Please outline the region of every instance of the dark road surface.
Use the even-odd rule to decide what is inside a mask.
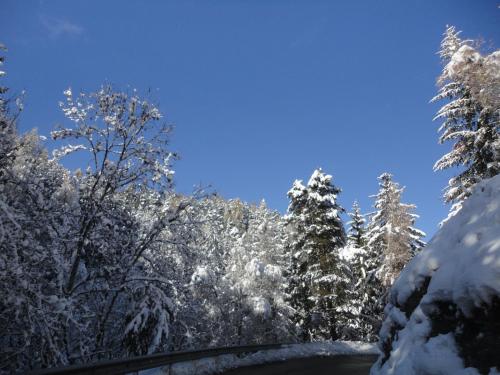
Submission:
[[[321,375],[325,374],[332,375],[368,375],[371,366],[376,360],[377,356],[363,356],[353,355],[351,356],[313,357],[307,358],[293,359],[282,362],[278,362],[252,366],[232,370],[222,373],[225,375],[284,375]]]

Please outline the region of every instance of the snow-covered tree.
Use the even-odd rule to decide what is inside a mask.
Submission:
[[[304,232],[302,230],[304,225],[300,220],[304,218],[301,213],[305,210],[308,192],[307,189],[300,180],[296,180],[287,194],[290,200],[288,208],[288,213],[286,217],[288,234],[287,239],[286,250],[290,257],[289,268],[287,271],[288,291],[290,304],[295,311],[294,318],[297,330],[300,334],[303,341],[310,340],[309,331],[309,327],[311,324],[311,315],[312,303],[309,297],[311,292],[310,287],[310,281],[308,273],[308,258],[307,253],[302,250],[305,240]]]
[[[444,65],[444,69],[438,80],[439,92],[431,101],[449,100],[438,112],[435,118],[443,121],[439,129],[441,135],[438,142],[443,143],[448,141],[453,142],[452,150],[439,159],[434,166],[434,170],[441,170],[453,167],[461,167],[459,174],[450,180],[444,196],[444,201],[453,203],[451,216],[461,208],[461,203],[470,193],[472,186],[480,180],[494,176],[500,172],[500,74],[500,50],[484,56],[479,53],[470,40],[462,40],[454,27],[450,26],[446,29],[439,53]]]
[[[366,221],[364,217],[361,213],[359,205],[356,200],[353,204],[352,211],[347,214],[352,220],[348,222],[349,228],[347,238],[348,245],[354,246],[358,248],[363,248],[365,245],[365,223]]]
[[[392,180],[392,175],[385,173],[379,177],[380,191],[374,196],[375,200],[374,206],[376,210],[371,216],[366,235],[367,240],[365,265],[366,277],[364,284],[364,307],[361,315],[365,320],[365,330],[369,339],[373,339],[378,330],[387,296],[387,292],[406,264],[425,244],[421,239],[426,234],[414,227],[415,220],[418,216],[413,213],[416,205],[401,203],[401,196],[404,189]]]
[[[404,189],[392,180],[392,175],[385,173],[379,177],[380,183],[380,189],[378,193],[375,197],[374,207],[376,211],[371,217],[367,234],[368,242],[367,246],[381,257],[381,266],[377,271],[383,283],[386,287],[390,287],[401,271],[415,253],[419,251],[426,244],[420,239],[426,235],[413,226],[418,215],[412,213],[416,205],[401,203],[401,196]]]
[[[364,292],[367,266],[366,263],[366,252],[365,245],[366,241],[365,232],[365,219],[360,210],[358,203],[354,202],[352,210],[348,214],[351,219],[348,223],[349,227],[346,245],[340,251],[340,258],[345,262],[349,269],[350,280],[346,292],[347,295],[346,302],[341,308],[343,314],[340,314],[343,325],[341,339],[358,340],[366,340],[366,336],[363,329],[363,323],[361,315],[364,304]]]
[[[357,295],[361,302],[361,308],[358,317],[359,326],[358,331],[362,340],[372,342],[378,340],[378,334],[382,320],[385,301],[386,288],[383,284],[378,271],[380,270],[382,258],[376,247],[370,246],[365,246],[363,256],[361,260],[364,278],[360,280],[357,285],[359,289]]]
[[[289,246],[292,262],[290,284],[291,303],[297,314],[296,320],[302,331],[303,340],[326,339],[337,339],[342,328],[339,322],[337,309],[345,304],[346,291],[348,280],[345,264],[340,260],[339,249],[346,243],[346,236],[340,216],[344,209],[337,204],[337,196],[341,190],[332,185],[332,176],[326,174],[319,169],[314,171],[306,187],[299,181],[295,181],[292,188],[288,193],[290,200],[287,219],[291,231]]]
[[[227,277],[232,282],[233,290],[238,290],[246,295],[250,313],[246,318],[242,337],[246,343],[257,343],[290,341],[293,335],[291,327],[291,310],[286,302],[284,272],[287,260],[284,254],[283,222],[279,214],[268,209],[264,201],[258,206],[250,206],[248,225],[247,229],[241,240],[241,246],[235,248],[240,252],[233,252],[231,259],[237,260],[229,270]]]
[[[70,89],[65,91],[66,101],[61,104],[62,111],[74,126],[69,128],[61,128],[51,133],[55,140],[73,140],[80,143],[67,145],[53,153],[56,160],[70,152],[83,151],[90,156],[89,164],[84,173],[77,174],[80,208],[81,212],[69,251],[69,270],[64,283],[65,294],[91,293],[98,294],[94,289],[105,290],[100,297],[101,303],[97,322],[96,351],[115,345],[121,339],[108,334],[110,328],[130,319],[125,328],[125,336],[131,330],[143,336],[134,348],[131,340],[126,340],[129,352],[144,354],[159,350],[166,344],[167,322],[173,315],[170,298],[158,290],[158,279],[150,283],[145,282],[144,271],[147,260],[143,257],[155,246],[165,228],[178,221],[180,212],[185,209],[184,201],[173,207],[164,199],[171,186],[172,173],[170,162],[176,155],[168,151],[169,127],[161,121],[161,114],[156,107],[137,95],[118,92],[107,86],[95,93],[74,96]],[[136,311],[122,311],[124,306],[136,307]],[[142,214],[145,210],[148,214],[146,221]],[[88,283],[89,279],[96,282]]]
[[[0,328],[3,333],[1,367],[11,371],[62,365],[103,358],[150,353],[168,348],[170,325],[175,315],[171,280],[165,279],[166,269],[158,269],[155,259],[164,231],[180,224],[180,216],[185,206],[184,202],[173,203],[167,199],[171,175],[164,142],[166,134],[162,128],[158,134],[151,126],[159,117],[157,109],[138,97],[114,92],[107,87],[98,93],[73,99],[71,92],[66,91],[67,103],[62,105],[64,113],[76,124],[73,128],[61,129],[54,133],[55,138],[84,140],[86,144],[70,145],[50,159],[35,131],[19,137],[15,131],[15,121],[10,117],[7,128],[15,146],[1,155],[0,170],[0,206],[3,213],[0,217],[0,278],[2,283]],[[85,150],[89,152],[90,164],[84,173],[76,171],[73,175],[59,164],[59,158],[68,151]]]
[[[195,265],[189,284],[194,297],[190,303],[197,311],[192,331],[195,341],[202,346],[216,346],[239,345],[255,343],[291,341],[293,334],[293,327],[290,320],[291,310],[288,306],[285,296],[284,268],[286,268],[283,241],[283,222],[279,214],[270,210],[262,203],[258,206],[247,204],[238,200],[225,200],[216,196],[199,201],[193,208],[195,220],[202,224],[196,239],[201,245],[199,254],[194,261]]]
[[[2,286],[0,293],[0,329],[2,333],[0,348],[1,368],[12,372],[21,371],[31,366],[52,366],[69,363],[69,354],[63,350],[66,337],[65,332],[68,328],[75,333],[83,327],[75,321],[72,309],[72,301],[65,296],[61,288],[64,271],[65,260],[62,255],[65,243],[63,236],[68,233],[68,226],[72,221],[71,211],[76,209],[74,189],[68,176],[61,167],[49,161],[46,152],[40,147],[37,133],[30,133],[22,137],[15,136],[16,147],[12,152],[10,162],[1,164],[0,202],[1,206],[0,225],[2,235],[0,239],[0,282]],[[87,339],[81,336],[81,340],[74,340],[71,344],[85,347]]]
[[[82,326],[76,322],[72,314],[72,303],[61,290],[65,261],[62,255],[66,242],[64,238],[78,210],[74,186],[68,174],[63,168],[48,159],[47,153],[40,144],[40,138],[34,131],[20,136],[16,128],[16,115],[9,111],[9,101],[4,96],[7,89],[3,88],[1,93],[0,112],[0,286],[0,330],[2,334],[0,340],[0,371],[23,372],[29,368],[69,363],[69,355],[63,348],[68,347],[65,334],[71,329],[75,334]],[[81,340],[74,340],[71,345],[85,347],[87,338],[82,335]]]

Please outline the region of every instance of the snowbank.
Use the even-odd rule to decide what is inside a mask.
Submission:
[[[477,184],[471,197],[464,202],[461,210],[444,224],[425,249],[413,259],[403,271],[391,291],[390,301],[385,310],[386,317],[380,333],[380,346],[382,355],[372,369],[371,375],[402,374],[410,375],[425,374],[499,374],[493,367],[500,368],[500,175]]]
[[[249,354],[243,357],[231,354],[207,358],[195,361],[177,363],[172,365],[140,372],[140,375],[184,375],[215,374],[235,368],[272,362],[283,361],[294,358],[301,358],[319,356],[350,355],[358,355],[379,354],[379,352],[374,344],[360,342],[336,341],[334,342],[320,342],[301,344],[292,344],[280,349],[263,351]]]

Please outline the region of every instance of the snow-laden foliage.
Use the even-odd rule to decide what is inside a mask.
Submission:
[[[441,46],[440,55],[444,64],[444,69],[438,81],[439,92],[431,101],[448,100],[438,112],[435,118],[443,121],[439,129],[440,134],[439,143],[453,142],[452,149],[437,161],[434,166],[434,170],[441,170],[453,167],[460,167],[459,173],[450,180],[444,196],[445,201],[454,203],[450,215],[453,216],[460,208],[463,201],[470,193],[472,186],[483,179],[494,176],[500,172],[500,50],[484,56],[473,46],[473,42],[469,40],[462,40],[454,27],[450,26],[446,31]]]
[[[229,345],[294,341],[295,328],[291,322],[292,310],[287,303],[285,273],[289,263],[284,251],[284,222],[279,214],[268,209],[263,202],[259,207],[218,197],[183,196],[172,192],[172,170],[169,162],[176,156],[167,149],[168,134],[157,109],[136,95],[116,92],[108,86],[93,94],[81,94],[74,100],[70,89],[65,92],[67,103],[62,105],[63,111],[73,125],[54,131],[53,137],[69,143],[51,159],[34,131],[20,137],[16,132],[15,119],[3,105],[1,113],[0,196],[0,331],[0,366],[2,371],[13,372],[165,351]],[[71,173],[61,165],[59,160],[67,151],[82,152],[89,154],[88,165]]]
[[[259,206],[249,205],[237,200],[226,201],[216,196],[199,201],[199,206],[194,206],[196,220],[203,224],[199,240],[208,255],[197,260],[189,284],[196,301],[196,328],[192,335],[198,335],[203,346],[216,346],[291,341],[295,335],[291,323],[291,311],[286,301],[284,273],[287,267],[287,260],[284,253],[283,230],[283,221],[279,214],[268,209],[263,201]]]
[[[161,191],[169,188],[173,174],[170,163],[177,156],[168,150],[169,134],[172,128],[162,121],[162,115],[156,106],[138,96],[135,92],[131,95],[123,92],[116,92],[109,86],[104,86],[97,92],[89,94],[81,93],[75,96],[69,88],[64,92],[65,100],[59,104],[65,116],[73,123],[72,127],[60,127],[52,133],[52,138],[59,140],[71,139],[85,144],[69,144],[56,151],[54,157],[60,157],[79,150],[87,150],[90,154],[90,162],[86,173],[95,175],[96,190],[103,181],[109,186],[105,191],[130,187],[135,183],[145,187],[153,187]]]
[[[362,316],[364,293],[364,283],[366,272],[364,263],[366,251],[364,248],[359,248],[349,243],[338,251],[340,260],[346,264],[349,270],[346,274],[348,278],[345,291],[345,301],[338,309],[339,315],[339,319],[342,323],[342,327],[339,331],[339,338],[347,340],[358,340],[369,341],[369,340],[363,329],[363,323]]]
[[[352,211],[347,214],[352,220],[348,222],[349,228],[347,238],[347,244],[360,249],[364,247],[366,243],[365,234],[366,231],[365,228],[366,219],[364,217],[361,213],[359,205],[356,200],[353,204]]]
[[[62,168],[48,160],[46,152],[40,147],[35,132],[16,138],[16,146],[11,163],[2,163],[0,191],[0,201],[2,212],[0,216],[0,271],[1,289],[0,324],[2,335],[0,347],[2,361],[1,366],[11,371],[23,368],[29,364],[51,366],[70,363],[70,354],[66,350],[68,339],[72,340],[89,323],[80,321],[74,311],[79,310],[78,303],[65,293],[64,284],[68,261],[65,252],[70,243],[71,227],[76,224],[75,218],[78,214],[78,200],[70,177]],[[87,347],[86,336],[74,341],[76,351]]]
[[[149,265],[147,256],[154,251],[161,232],[179,221],[179,215],[185,206],[182,202],[174,206],[164,199],[169,187],[170,172],[151,184],[169,154],[163,141],[160,147],[144,140],[149,135],[155,140],[164,139],[164,127],[155,134],[154,123],[158,117],[157,110],[143,100],[114,92],[108,87],[88,96],[81,94],[87,104],[74,103],[75,108],[68,116],[76,126],[54,133],[55,137],[86,142],[85,150],[89,153],[89,166],[84,173],[71,174],[60,165],[57,159],[50,159],[35,132],[22,136],[15,135],[15,123],[11,117],[2,128],[13,140],[11,149],[1,154],[0,215],[0,278],[2,282],[0,323],[2,334],[1,367],[9,371],[61,365],[122,355],[127,352],[141,354],[167,348],[169,324],[174,315],[169,288],[162,288],[161,273]],[[117,117],[113,124],[104,119],[112,114]],[[135,332],[136,340],[130,338],[130,332]]]
[[[412,204],[406,204],[401,202],[401,196],[404,189],[392,180],[392,175],[385,173],[379,177],[380,187],[378,194],[374,196],[375,200],[374,207],[377,211],[372,214],[367,233],[366,235],[368,239],[367,246],[371,252],[378,254],[380,258],[380,267],[377,271],[377,276],[385,287],[391,286],[403,268],[413,255],[417,253],[426,244],[420,239],[426,235],[413,226],[418,215],[412,213],[416,207]]]
[[[386,317],[380,333],[380,347],[382,354],[372,371],[372,375],[393,374],[496,374],[500,369],[500,359],[498,352],[500,341],[500,328],[499,324],[500,302],[500,175],[476,184],[472,195],[465,202],[460,212],[445,223],[423,251],[408,264],[391,290],[389,303],[385,310]]]
[[[376,336],[374,333],[377,329],[379,322],[371,316],[367,315],[372,297],[374,285],[369,277],[375,271],[368,255],[365,218],[361,213],[358,203],[354,202],[352,210],[348,215],[352,219],[348,223],[349,227],[347,244],[339,252],[340,258],[349,266],[350,272],[350,280],[347,291],[348,299],[348,303],[344,305],[344,312],[343,312],[345,323],[343,330],[342,338],[367,341],[376,341]]]
[[[356,282],[352,299],[352,305],[357,307],[357,316],[353,327],[358,333],[358,337],[370,341],[377,340],[377,333],[380,328],[387,291],[411,257],[425,245],[421,239],[425,234],[413,226],[417,216],[411,212],[415,209],[414,205],[401,203],[401,196],[403,189],[393,181],[391,174],[385,173],[379,177],[380,187],[378,194],[374,196],[375,200],[374,207],[376,211],[369,215],[370,219],[367,228],[363,228],[364,236],[361,249],[351,245],[350,252],[356,255],[349,263],[354,272]],[[354,207],[353,217],[359,216]],[[352,228],[350,230],[355,232],[360,230]],[[354,227],[360,226],[353,222]]]
[[[307,185],[303,186],[300,181],[295,181],[292,188],[288,193],[290,204],[288,210],[287,220],[290,233],[288,247],[292,261],[289,279],[292,306],[296,311],[295,320],[300,327],[302,340],[336,339],[342,330],[341,311],[345,305],[347,284],[349,281],[347,265],[339,258],[339,249],[346,243],[346,236],[340,216],[344,209],[337,204],[337,196],[341,190],[332,185],[332,176],[326,174],[319,169],[314,171]]]

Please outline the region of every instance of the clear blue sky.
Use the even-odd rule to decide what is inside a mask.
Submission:
[[[63,118],[57,106],[64,89],[93,91],[106,81],[124,89],[129,85],[143,91],[151,88],[168,120],[176,125],[171,147],[183,156],[176,166],[176,182],[178,191],[189,192],[195,184],[210,184],[225,197],[255,202],[265,198],[269,206],[284,212],[287,206],[286,193],[295,178],[307,180],[313,169],[320,166],[334,177],[334,183],[343,189],[339,202],[348,209],[356,198],[364,211],[370,211],[372,202],[368,196],[377,192],[377,176],[388,170],[406,189],[404,200],[416,204],[421,218],[416,225],[431,235],[448,210],[439,197],[451,173],[433,173],[432,164],[450,147],[437,144],[437,123],[431,121],[438,106],[427,102],[436,93],[435,80],[440,71],[440,62],[436,53],[446,24],[454,24],[469,38],[483,37],[487,42],[500,43],[498,1],[277,1],[273,0],[223,1],[34,1],[2,0],[0,16],[0,40],[9,47],[6,82],[14,91],[27,90],[26,108],[19,123],[23,131],[36,127],[45,135]]]

